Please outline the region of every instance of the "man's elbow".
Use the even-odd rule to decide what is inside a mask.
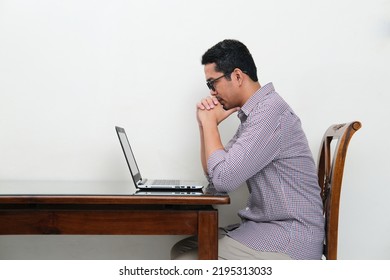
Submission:
[[[238,188],[243,183],[230,174],[216,173],[211,179],[211,180],[215,189],[220,192],[230,192]]]

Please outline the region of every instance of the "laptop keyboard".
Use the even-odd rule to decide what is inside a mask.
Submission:
[[[153,183],[153,185],[178,185],[180,184],[180,180],[154,180]]]

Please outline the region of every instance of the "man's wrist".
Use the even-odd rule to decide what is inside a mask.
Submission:
[[[219,123],[215,122],[208,120],[209,121],[205,121],[201,123],[201,127],[203,131],[208,130],[214,130],[214,129],[218,130],[218,124]]]

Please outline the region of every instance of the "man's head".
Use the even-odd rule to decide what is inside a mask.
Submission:
[[[257,69],[251,54],[246,46],[242,43],[236,40],[225,40],[218,43],[207,51],[202,57],[202,65],[210,64],[215,63],[215,68],[216,72],[221,72],[227,75],[233,72],[234,68],[239,68],[250,77],[253,81],[258,82]]]
[[[225,40],[210,48],[202,57],[202,63],[205,67],[204,68],[208,87],[209,87],[211,95],[215,96],[223,106],[226,109],[237,107],[241,107],[249,97],[252,94],[260,87],[258,83],[257,70],[252,56],[246,46],[237,40]]]

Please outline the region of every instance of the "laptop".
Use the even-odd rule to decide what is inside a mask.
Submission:
[[[128,166],[136,188],[149,191],[154,190],[164,190],[187,191],[201,191],[203,187],[204,187],[202,183],[191,181],[172,180],[160,179],[149,180],[142,177],[129,142],[127,135],[124,128],[116,126],[115,128],[126,160]]]

